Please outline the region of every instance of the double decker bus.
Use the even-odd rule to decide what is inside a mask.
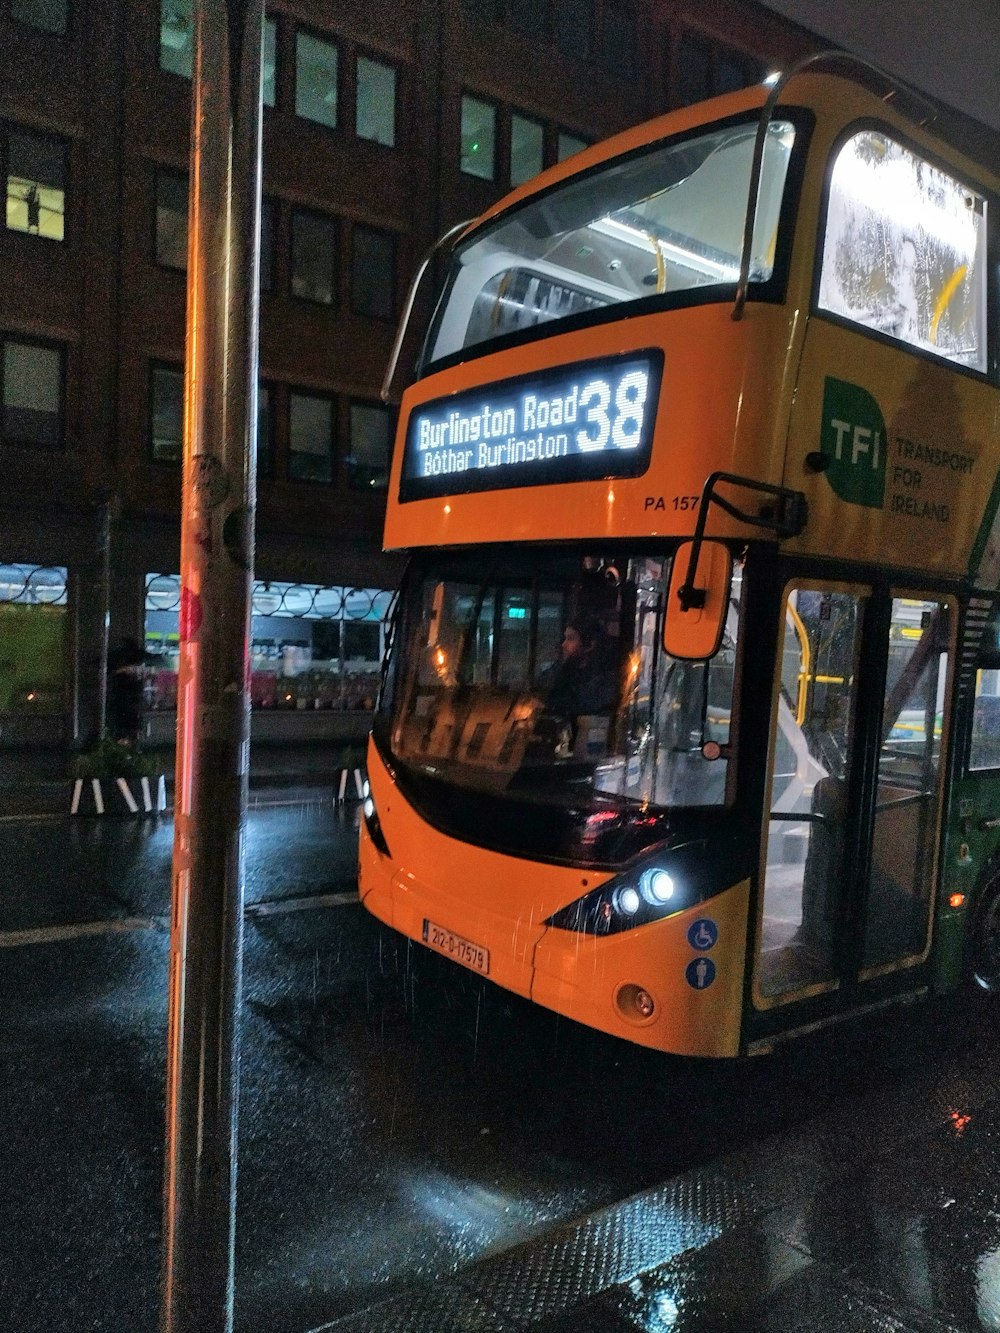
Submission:
[[[1000,988],[1000,226],[1000,178],[944,141],[876,71],[817,61],[764,86],[670,113],[556,165],[449,238],[442,282],[401,412],[389,486],[385,547],[410,553],[371,738],[360,852],[360,900],[395,931],[520,995],[590,1027],[669,1053],[723,1057],[761,1052],[798,1033],[975,981],[990,992]]]

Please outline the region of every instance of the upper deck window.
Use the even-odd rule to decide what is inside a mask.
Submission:
[[[430,362],[546,322],[658,295],[669,297],[705,287],[707,299],[715,299],[738,279],[751,166],[757,121],[722,126],[607,163],[543,193],[501,216],[457,249],[428,340],[426,356]],[[765,152],[751,263],[751,280],[762,283],[772,277],[779,213],[796,128],[789,121],[777,120],[770,126]]]
[[[831,178],[820,278],[819,309],[982,372],[986,370],[986,201],[982,196],[876,129],[866,129],[850,137],[838,151]]]

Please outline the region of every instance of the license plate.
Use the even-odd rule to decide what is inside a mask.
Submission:
[[[487,949],[435,924],[428,919],[424,919],[422,933],[423,942],[434,950],[484,975],[489,974],[489,953]]]

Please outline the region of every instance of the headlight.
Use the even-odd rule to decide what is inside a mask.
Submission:
[[[381,855],[389,858],[391,854],[382,830],[376,807],[367,782],[365,782],[365,795],[362,807],[363,811],[365,827],[374,846]]]
[[[651,867],[643,872],[640,878],[640,891],[644,899],[653,906],[662,906],[668,904],[674,896],[674,880],[667,871],[659,867]]]
[[[634,865],[554,914],[545,924],[556,927],[591,934],[613,934],[678,913],[701,901],[709,894],[709,883],[718,880],[718,858],[709,857],[706,840],[700,839],[675,847],[661,848],[640,858]]]

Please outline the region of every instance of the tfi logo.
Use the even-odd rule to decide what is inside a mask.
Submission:
[[[877,402],[867,391],[851,383],[828,377],[825,381],[820,451],[830,460],[825,474],[834,492],[845,502],[881,509],[884,502],[886,470],[886,432],[884,420]]]

